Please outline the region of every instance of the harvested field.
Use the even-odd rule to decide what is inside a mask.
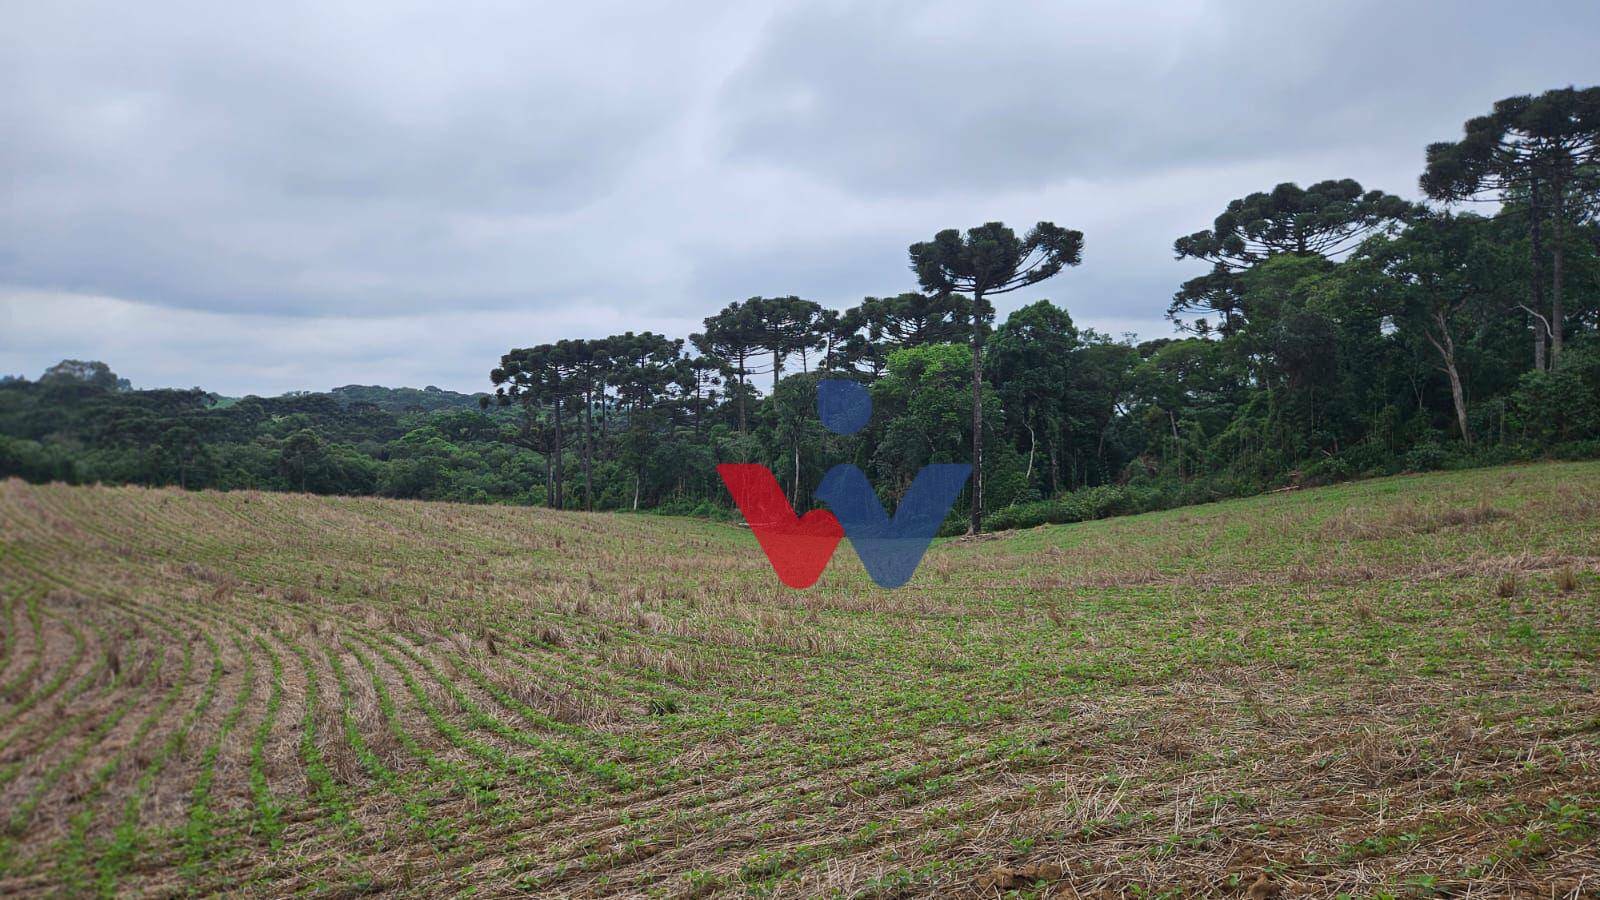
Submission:
[[[814,590],[783,589],[744,529],[694,520],[298,495],[0,484],[0,894],[533,894],[543,896],[1294,896],[1600,896],[1600,463],[1551,464],[1388,479],[935,545],[911,585],[893,592],[874,588],[845,543]]]

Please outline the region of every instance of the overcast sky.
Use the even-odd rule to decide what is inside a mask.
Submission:
[[[941,229],[999,219],[1022,229],[1042,219],[1086,232],[1084,264],[1000,305],[1003,312],[1041,296],[1067,307],[1079,325],[1154,338],[1172,331],[1162,316],[1174,288],[1197,267],[1172,260],[1172,239],[1207,226],[1229,199],[1282,182],[1354,177],[1366,186],[1414,196],[1425,144],[1458,136],[1462,122],[1505,95],[1600,82],[1600,2],[1364,2],[964,3],[411,3],[406,0],[295,0],[257,4],[3,0],[0,12],[0,372],[33,376],[61,357],[102,359],[139,387],[199,385],[230,394],[320,390],[351,382],[486,390],[488,371],[508,347],[647,328],[681,338],[732,299],[793,293],[835,307],[916,288],[905,247]]]

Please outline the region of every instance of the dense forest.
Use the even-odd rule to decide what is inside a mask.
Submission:
[[[1178,286],[1167,310],[1179,336],[1139,342],[1077,327],[1066,309],[1038,300],[997,321],[994,297],[1070,276],[1086,251],[1084,234],[1044,221],[1021,234],[999,223],[936,233],[885,265],[887,292],[840,311],[794,296],[755,297],[727,304],[685,338],[634,332],[509,350],[490,374],[493,394],[351,386],[328,392],[234,399],[194,390],[132,390],[103,363],[67,360],[37,378],[0,380],[0,473],[29,479],[281,490],[725,515],[729,504],[713,467],[723,460],[767,463],[800,509],[828,467],[849,460],[865,469],[891,504],[925,463],[977,461],[977,474],[947,531],[1066,521],[1367,475],[1553,456],[1600,456],[1600,88],[1565,89],[1499,101],[1452,140],[1426,147],[1420,204],[1343,179],[1283,184],[1226,203],[1209,228],[1175,239],[1174,256],[1210,263],[1208,271]],[[875,410],[868,428],[845,438],[823,430],[814,412],[816,382],[845,377],[868,384]]]

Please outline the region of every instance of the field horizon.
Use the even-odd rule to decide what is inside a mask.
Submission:
[[[348,497],[0,482],[0,894],[537,894],[543,896],[1462,896],[1575,896],[1600,890],[1600,462],[1540,464],[1384,478],[1112,519],[937,541],[907,587],[876,589],[845,541],[814,589],[782,588],[745,527],[695,519]]]

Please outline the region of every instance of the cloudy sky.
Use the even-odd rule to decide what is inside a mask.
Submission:
[[[250,5],[6,0],[0,43],[0,372],[34,376],[60,357],[101,358],[140,387],[200,385],[234,395],[371,383],[479,390],[504,349],[555,339],[648,329],[683,337],[731,299],[793,293],[836,307],[914,288],[905,247],[939,230],[999,219],[1023,228],[1042,218],[1086,232],[1085,264],[1001,306],[1049,296],[1084,326],[1151,337],[1171,332],[1161,315],[1175,286],[1196,267],[1171,259],[1172,238],[1207,226],[1228,199],[1281,182],[1353,176],[1365,185],[1413,196],[1426,142],[1457,137],[1462,121],[1504,95],[1600,82],[1600,3],[1352,2],[977,3],[413,2],[397,0],[298,0]]]

